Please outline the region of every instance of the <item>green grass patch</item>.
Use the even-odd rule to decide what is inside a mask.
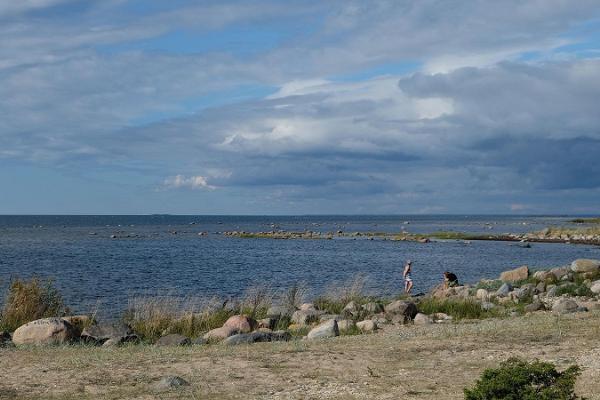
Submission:
[[[420,301],[417,305],[419,312],[429,315],[436,313],[444,313],[451,316],[456,320],[467,319],[481,319],[485,318],[496,317],[500,315],[496,308],[489,310],[483,309],[480,303],[472,299],[439,299],[431,297],[426,297]]]

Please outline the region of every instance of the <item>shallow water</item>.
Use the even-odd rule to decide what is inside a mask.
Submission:
[[[425,291],[440,282],[443,270],[453,270],[462,281],[473,282],[485,277],[496,277],[501,271],[520,265],[543,268],[564,265],[577,258],[600,258],[600,248],[593,246],[537,243],[527,250],[508,242],[476,242],[448,241],[425,244],[405,242],[343,238],[332,240],[287,240],[230,238],[216,233],[230,230],[265,231],[275,228],[291,231],[310,230],[324,232],[342,230],[346,232],[364,231],[399,232],[403,230],[414,233],[454,230],[464,232],[516,233],[538,230],[550,225],[568,225],[566,217],[447,216],[253,217],[161,216],[0,216],[0,290],[5,290],[11,276],[27,277],[35,274],[54,279],[74,312],[86,312],[98,306],[101,314],[116,315],[122,311],[131,295],[163,293],[201,297],[220,296],[238,296],[248,287],[258,283],[267,283],[275,288],[287,288],[295,282],[305,282],[315,294],[326,291],[332,284],[347,280],[357,274],[367,275],[367,291],[379,294],[391,294],[400,291],[402,266],[406,259],[412,259],[415,291]],[[111,235],[130,236],[111,240]],[[208,236],[199,236],[198,232],[208,232]]]

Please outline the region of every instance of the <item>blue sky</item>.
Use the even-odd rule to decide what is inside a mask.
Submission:
[[[535,213],[540,214],[600,214],[600,38],[600,1],[501,1],[256,1],[26,0],[0,3],[0,207],[0,214],[84,213],[275,214]]]

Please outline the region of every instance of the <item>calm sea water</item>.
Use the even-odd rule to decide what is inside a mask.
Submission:
[[[577,258],[600,258],[600,248],[592,246],[555,244],[534,244],[528,250],[507,242],[475,242],[468,244],[458,241],[437,242],[428,244],[344,238],[332,240],[285,240],[229,238],[217,233],[230,230],[265,231],[273,228],[294,231],[398,232],[404,230],[412,233],[442,231],[483,232],[499,233],[532,231],[553,225],[568,225],[569,217],[446,216],[324,216],[258,217],[224,216],[0,216],[0,291],[4,292],[11,277],[28,277],[34,275],[53,278],[73,311],[82,313],[98,307],[103,315],[117,315],[126,307],[128,298],[138,295],[161,293],[200,297],[241,295],[248,286],[265,283],[275,288],[286,288],[297,282],[305,282],[315,294],[324,292],[333,284],[345,281],[359,273],[367,276],[367,291],[386,295],[401,291],[401,271],[405,259],[413,259],[415,291],[425,291],[441,281],[441,272],[452,270],[464,281],[473,282],[486,277],[496,277],[501,271],[520,265],[543,268],[564,265]],[[199,236],[198,232],[208,232],[208,236]]]

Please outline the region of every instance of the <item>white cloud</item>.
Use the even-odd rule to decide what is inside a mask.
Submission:
[[[197,189],[215,189],[216,187],[208,184],[207,178],[202,176],[191,176],[187,177],[183,175],[174,175],[176,176],[169,177],[164,180],[163,185],[164,187],[178,189],[182,188]]]

